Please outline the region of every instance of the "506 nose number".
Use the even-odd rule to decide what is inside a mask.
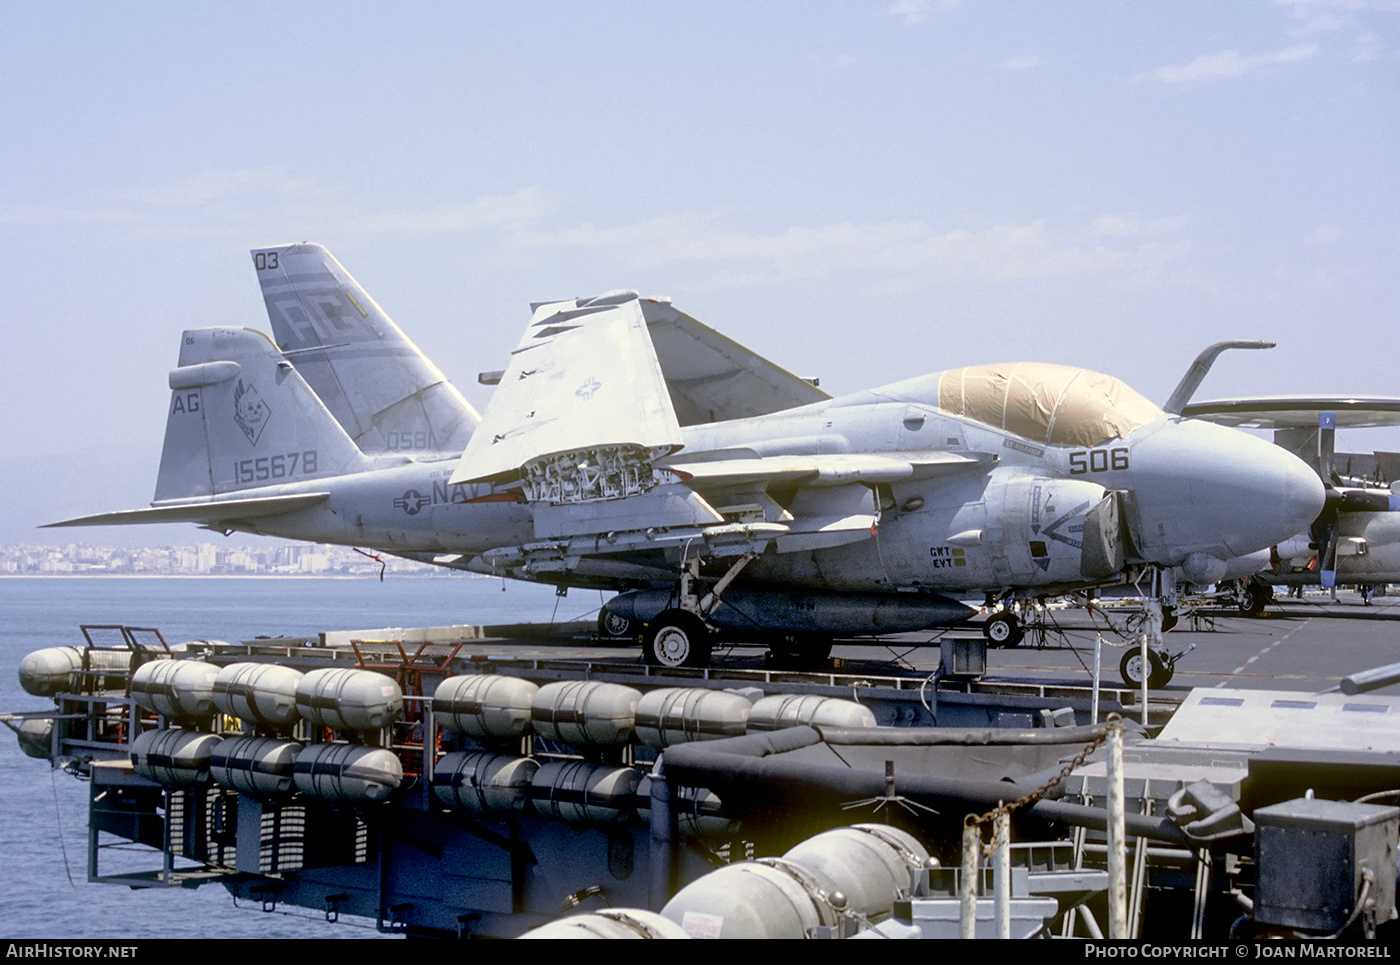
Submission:
[[[1125,447],[1109,449],[1096,449],[1084,451],[1077,451],[1069,453],[1070,473],[1075,475],[1128,469],[1130,464],[1129,449]]]

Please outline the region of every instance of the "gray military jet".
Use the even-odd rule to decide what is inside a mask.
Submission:
[[[1227,560],[1266,548],[1307,527],[1323,507],[1323,486],[1305,462],[1242,432],[1166,413],[1116,379],[1080,368],[1031,362],[959,368],[833,399],[659,300],[626,292],[538,305],[481,420],[323,248],[304,244],[253,251],[278,342],[249,330],[224,328],[184,332],[154,501],[148,508],[63,521],[59,526],[188,521],[210,528],[368,547],[476,572],[623,592],[608,603],[601,622],[614,631],[641,636],[646,660],[669,666],[704,664],[716,639],[766,640],[781,654],[820,656],[834,634],[874,634],[948,625],[972,613],[957,596],[1037,597],[1178,569],[1191,582],[1208,582]],[[993,638],[1018,632],[1005,613],[988,624]]]

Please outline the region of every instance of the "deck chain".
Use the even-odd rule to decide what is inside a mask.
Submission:
[[[1110,731],[1116,725],[1121,727],[1121,717],[1116,713],[1110,713],[1106,719],[1107,726],[1103,733],[1087,744],[1055,775],[1019,799],[1009,803],[999,803],[997,807],[981,815],[969,814],[964,818],[964,827],[979,827],[992,824],[998,816],[1004,813],[1008,815],[1020,808],[1028,806],[1043,798],[1048,791],[1064,781],[1072,771],[1084,764],[1089,756],[1106,741]],[[983,846],[984,856],[990,856],[993,850],[990,843]]]

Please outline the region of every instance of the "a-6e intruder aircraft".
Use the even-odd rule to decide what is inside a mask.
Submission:
[[[624,292],[538,305],[478,426],[474,412],[322,247],[300,244],[252,252],[278,342],[247,329],[198,329],[183,334],[155,499],[149,508],[64,521],[68,525],[190,521],[205,527],[367,547],[469,570],[557,584],[620,590],[599,622],[641,637],[646,660],[668,666],[701,665],[718,639],[766,640],[779,654],[822,656],[834,636],[915,630],[962,621],[971,612],[956,596],[1043,596],[1176,570],[1191,582],[1210,582],[1228,560],[1271,546],[1306,528],[1324,505],[1319,477],[1294,455],[1239,431],[1167,414],[1116,379],[1073,366],[1027,363],[962,367],[834,399],[674,309],[667,301]],[[992,637],[1017,631],[1004,615],[989,624]]]

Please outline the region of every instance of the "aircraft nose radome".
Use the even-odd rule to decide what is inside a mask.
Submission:
[[[1295,534],[1306,531],[1313,524],[1324,508],[1326,500],[1325,487],[1313,468],[1291,454],[1284,452],[1287,457],[1285,490],[1289,495],[1291,514],[1284,528]],[[1289,537],[1281,537],[1270,542],[1271,546]]]
[[[1242,556],[1276,544],[1308,529],[1321,511],[1325,501],[1324,487],[1314,470],[1294,455],[1269,442],[1236,430],[1225,430],[1233,436],[1227,444],[1233,447],[1233,456],[1226,465],[1231,468],[1222,483],[1236,491],[1224,504],[1237,506],[1241,516],[1222,531],[1222,540],[1234,556]]]
[[[1133,449],[1134,484],[1137,491],[1144,553],[1149,559],[1175,565],[1198,551],[1222,559],[1243,556],[1274,545],[1309,527],[1323,508],[1324,496],[1322,483],[1305,463],[1279,447],[1244,432],[1193,420],[1185,420],[1165,426]]]

